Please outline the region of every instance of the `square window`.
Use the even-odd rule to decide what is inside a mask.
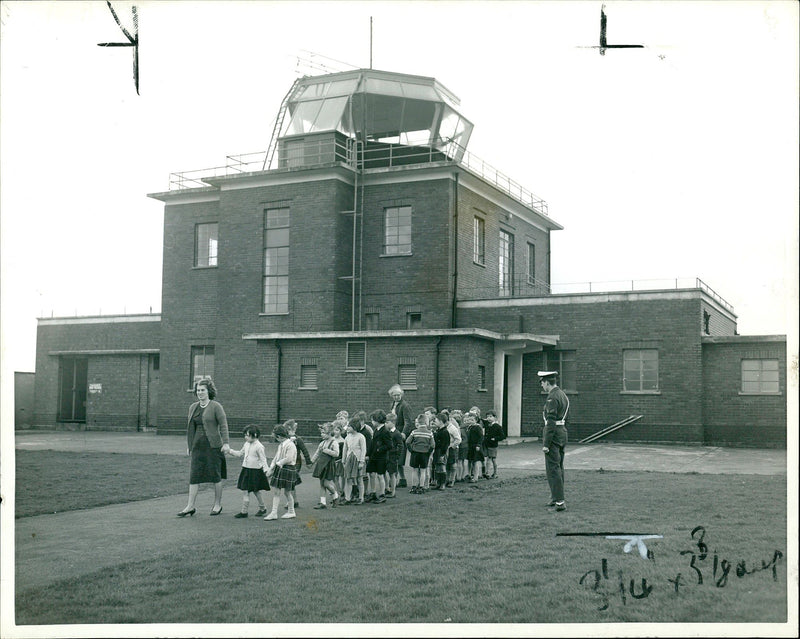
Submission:
[[[543,370],[556,371],[559,373],[558,382],[559,387],[563,390],[577,391],[576,377],[577,375],[576,351],[568,350],[557,350],[553,351],[544,351],[543,360]]]
[[[380,314],[376,312],[370,313],[365,313],[365,330],[379,330],[379,324]]]
[[[421,328],[422,320],[422,313],[418,312],[407,312],[407,329],[412,330]]]
[[[637,392],[655,392],[659,390],[658,381],[658,349],[630,349],[623,352],[623,390]]]
[[[743,359],[741,362],[741,377],[742,381],[741,392],[751,394],[776,394],[780,392],[779,381],[778,359]]]

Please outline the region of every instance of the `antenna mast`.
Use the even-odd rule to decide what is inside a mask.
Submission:
[[[370,16],[370,41],[369,64],[369,68],[372,69],[373,65],[372,59],[373,55],[373,18],[374,17]]]

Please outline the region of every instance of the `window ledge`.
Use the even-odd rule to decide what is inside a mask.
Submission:
[[[318,387],[305,387],[302,386],[298,387],[298,390],[305,391],[314,391],[318,390]]]
[[[285,312],[261,312],[260,311],[259,316],[287,316],[291,314],[287,311]]]
[[[345,369],[346,374],[347,373],[366,373],[366,369],[364,368],[355,369],[357,368],[351,368],[349,369]]]
[[[655,391],[620,391],[620,395],[660,395],[662,394],[660,390]]]
[[[381,253],[378,257],[385,258],[398,257],[413,256],[413,252],[409,252],[405,253],[391,253],[393,254]]]
[[[744,396],[781,396],[784,394],[780,391],[776,392],[744,392],[740,391],[737,395]]]
[[[192,270],[204,270],[217,269],[219,265],[208,265],[204,266],[200,265],[196,265],[192,267]]]
[[[477,392],[488,392],[488,389],[486,388],[479,388],[478,387]]]
[[[481,262],[475,261],[473,258],[473,264],[480,267],[485,268],[486,268],[485,263],[486,262]]]

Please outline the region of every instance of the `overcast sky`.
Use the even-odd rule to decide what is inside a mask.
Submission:
[[[798,182],[798,5],[793,2],[607,2],[608,43],[644,44],[647,48],[598,51],[600,2],[187,2],[139,2],[140,95],[134,91],[130,48],[99,48],[96,43],[125,41],[105,2],[2,2],[0,18],[2,312],[3,370],[34,371],[36,317],[160,311],[164,204],[145,195],[167,190],[169,173],[225,165],[225,156],[266,150],[279,103],[298,74],[319,74],[297,60],[310,55],[333,70],[370,66],[370,21],[373,17],[372,68],[435,77],[461,99],[462,113],[476,125],[469,150],[549,202],[550,216],[566,228],[553,234],[552,283],[700,278],[736,308],[740,334],[781,334],[796,330]],[[112,2],[125,26],[132,29],[130,2]]]

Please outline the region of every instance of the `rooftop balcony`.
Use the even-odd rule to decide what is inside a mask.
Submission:
[[[371,170],[424,165],[454,165],[468,171],[524,205],[545,216],[549,215],[547,203],[542,199],[462,146],[452,141],[440,140],[434,145],[423,144],[417,145],[369,141],[365,145],[337,132],[327,132],[314,135],[281,139],[278,148],[277,168],[267,169],[267,151],[227,156],[225,165],[210,168],[171,173],[169,179],[169,191],[210,186],[206,179],[241,176],[263,172],[284,172],[338,164],[369,173]]]

